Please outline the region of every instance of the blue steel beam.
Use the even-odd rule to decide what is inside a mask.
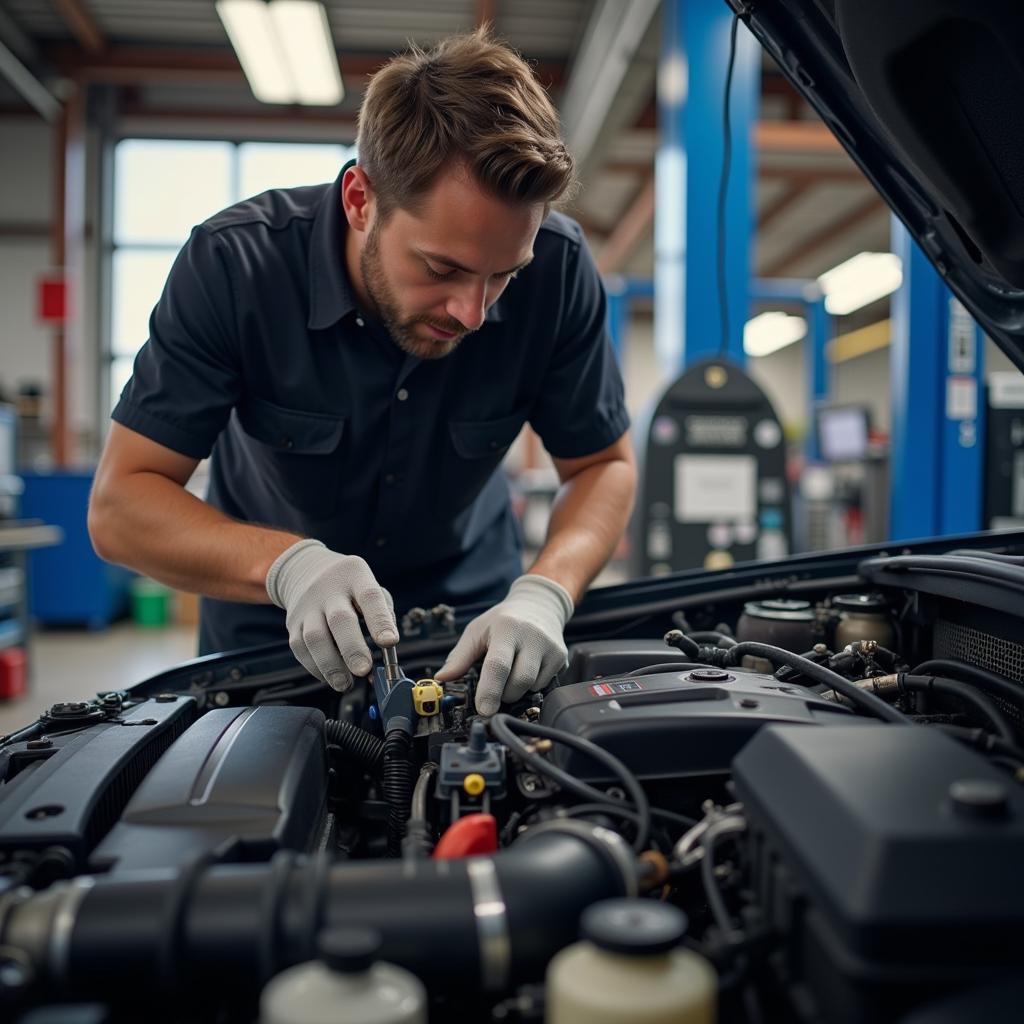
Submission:
[[[809,328],[806,344],[806,358],[808,395],[807,399],[808,419],[804,442],[804,449],[807,460],[814,461],[820,460],[820,453],[816,421],[816,409],[829,398],[829,380],[827,358],[827,348],[831,332],[831,318],[826,311],[824,297],[820,296],[807,304]]]
[[[892,299],[891,383],[892,395],[891,451],[891,509],[890,538],[898,540],[973,531],[981,528],[983,452],[980,410],[983,354],[981,331],[957,302],[903,225],[893,218],[892,249],[903,261],[903,283]]]
[[[662,7],[662,49],[658,75],[659,145],[656,160],[655,256],[655,343],[658,360],[666,377],[673,378],[687,365],[720,352],[724,339],[718,295],[718,195],[725,152],[723,122],[725,86],[733,12],[720,0],[664,0]],[[739,25],[730,100],[731,163],[725,201],[724,231],[728,332],[724,342],[725,355],[743,363],[742,329],[748,315],[754,169],[751,135],[757,116],[761,51],[745,26]]]

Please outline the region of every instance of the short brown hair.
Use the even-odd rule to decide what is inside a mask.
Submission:
[[[511,203],[554,203],[573,186],[574,163],[561,137],[558,116],[549,98],[525,61],[509,47],[495,40],[486,27],[472,33],[450,37],[427,52],[417,47],[390,60],[371,78],[358,118],[358,158],[376,192],[380,214],[385,217],[396,207],[411,208],[428,189],[444,166],[461,159],[484,189]]]

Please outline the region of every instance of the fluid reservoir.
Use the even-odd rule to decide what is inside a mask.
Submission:
[[[581,920],[581,941],[561,951],[552,959],[547,972],[547,1024],[714,1024],[718,976],[705,958],[679,946],[687,927],[686,915],[672,905],[635,899],[602,900],[585,910]]]
[[[891,649],[895,646],[895,634],[884,599],[878,594],[854,594],[837,595],[832,601],[833,609],[839,612],[835,635],[835,649],[840,650],[852,642],[864,640],[874,640],[881,646]]]
[[[752,641],[773,645],[795,653],[803,653],[811,649],[822,637],[818,634],[816,610],[807,600],[777,598],[746,603],[737,624],[736,637],[739,642]]]
[[[338,928],[323,933],[319,942],[319,959],[294,966],[275,976],[263,990],[260,1005],[260,1024],[427,1024],[426,993],[423,985],[413,974],[395,965],[376,961],[381,942],[379,934],[369,928]]]

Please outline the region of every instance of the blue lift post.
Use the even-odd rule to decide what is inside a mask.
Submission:
[[[815,420],[815,409],[828,398],[829,386],[827,359],[827,346],[830,335],[830,318],[825,308],[824,297],[817,282],[813,280],[797,279],[768,278],[755,281],[751,294],[752,299],[768,302],[797,303],[803,304],[808,325],[808,333],[805,343],[808,421],[804,442],[805,455],[810,462],[820,458]]]
[[[655,260],[655,348],[664,376],[673,380],[686,365],[719,353],[722,334],[719,309],[717,265],[718,224],[717,204],[724,151],[723,110],[733,12],[720,0],[664,0],[662,7],[662,49],[658,77],[659,145],[656,160]],[[739,25],[730,102],[731,164],[725,206],[725,278],[727,283],[729,331],[727,356],[743,364],[742,328],[748,316],[753,214],[754,157],[750,138],[757,118],[761,50],[745,26]]]
[[[902,224],[893,218],[892,249],[903,262],[903,284],[893,297],[891,361],[892,410],[891,441],[891,509],[890,538],[897,540],[974,531],[982,528],[984,442],[983,433],[983,335],[975,322],[953,295]]]
[[[633,301],[639,298],[654,298],[654,285],[652,279],[638,278],[629,278],[619,275],[610,275],[605,280],[605,289],[607,297],[607,322],[613,348],[621,366],[622,364]]]

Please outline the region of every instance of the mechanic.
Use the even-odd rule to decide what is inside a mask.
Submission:
[[[552,104],[523,59],[482,30],[393,58],[372,79],[360,110],[355,161],[330,185],[274,190],[232,206],[195,228],[172,268],[129,381],[116,407],[90,500],[89,529],[97,553],[179,589],[201,593],[200,654],[274,641],[286,631],[295,657],[310,673],[342,692],[372,665],[358,617],[379,646],[398,643],[394,606],[498,602],[468,626],[438,678],[457,678],[485,654],[476,708],[486,714],[549,680],[565,662],[564,626],[580,597],[614,550],[631,512],[636,476],[620,377],[606,331],[604,291],[578,224],[549,208],[571,190],[574,172]],[[544,547],[527,573],[500,459],[528,421],[550,453],[562,483]],[[199,461],[211,456],[207,503],[185,490]]]

